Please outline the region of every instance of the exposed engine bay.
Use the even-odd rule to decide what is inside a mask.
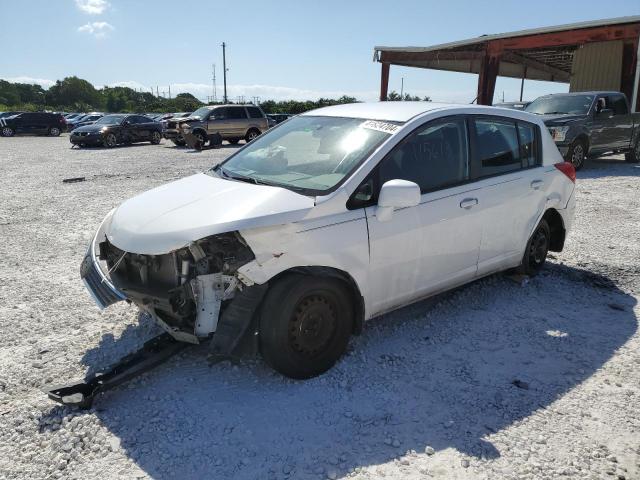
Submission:
[[[106,238],[96,240],[99,251],[96,255],[113,284],[128,299],[153,316],[163,328],[178,340],[197,343],[216,331],[219,317],[229,302],[243,286],[235,274],[238,268],[254,259],[254,254],[237,231],[209,237],[196,241],[181,249],[163,255],[148,255],[125,252],[109,242]]]

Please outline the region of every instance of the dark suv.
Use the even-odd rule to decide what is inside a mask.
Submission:
[[[66,128],[66,122],[62,115],[58,114],[38,112],[25,112],[13,116],[0,118],[0,131],[4,137],[10,137],[16,134],[47,135],[54,136],[59,136]]]

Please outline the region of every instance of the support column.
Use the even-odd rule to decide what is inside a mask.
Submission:
[[[477,100],[477,105],[492,105],[495,88],[496,80],[498,74],[500,62],[500,54],[489,49],[482,58],[478,81]]]
[[[387,101],[388,89],[389,80],[390,64],[385,62],[381,63],[381,74],[380,97],[380,101]]]

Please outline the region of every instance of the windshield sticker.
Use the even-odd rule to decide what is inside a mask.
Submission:
[[[362,124],[362,127],[383,132],[391,134],[395,133],[401,126],[381,121],[368,120]]]

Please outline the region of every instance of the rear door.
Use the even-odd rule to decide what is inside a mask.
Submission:
[[[136,132],[136,138],[140,141],[146,141],[150,140],[151,134],[152,121],[146,117],[142,116],[134,116],[135,121],[134,128]]]
[[[431,121],[418,128],[398,144],[377,166],[369,180],[375,193],[373,204],[382,184],[392,179],[405,179],[416,183],[422,188],[421,203],[417,206],[395,210],[390,220],[382,221],[377,218],[375,204],[366,208],[370,242],[370,284],[373,313],[378,313],[461,283],[475,277],[482,224],[478,215],[476,187],[470,180],[468,131],[465,117],[455,116]]]
[[[541,159],[540,131],[537,125],[519,121],[504,117],[478,115],[473,117],[471,124],[471,133],[473,157],[472,164],[472,176],[476,179],[478,206],[482,219],[482,230],[478,262],[478,276],[515,266],[519,264],[531,231],[543,212],[546,204],[545,183],[545,174]]]
[[[225,138],[228,138],[232,136],[232,121],[229,117],[229,107],[221,107],[213,110],[207,122],[207,134],[210,136],[218,133]]]
[[[628,107],[627,101],[625,96],[621,94],[611,94],[607,96],[607,105],[613,112],[612,122],[611,141],[616,148],[629,148],[633,130],[633,120]]]
[[[232,107],[227,107],[228,109],[227,113],[230,124],[230,135],[236,137],[240,138],[244,137],[248,129],[248,125],[247,114],[246,110],[244,106],[230,106]]]

